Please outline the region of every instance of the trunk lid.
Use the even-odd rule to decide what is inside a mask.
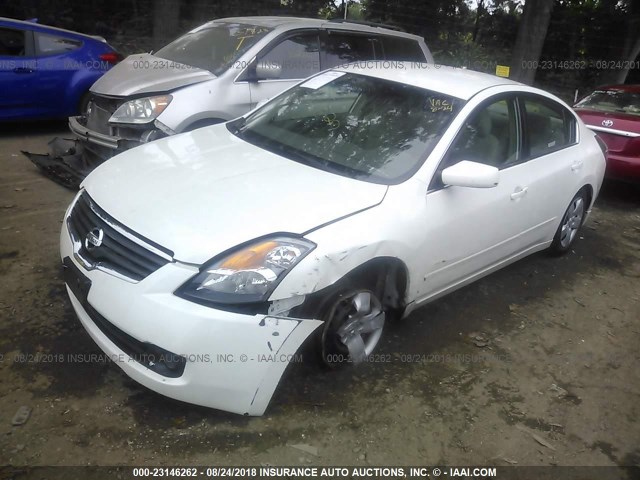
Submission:
[[[590,109],[576,109],[576,113],[580,116],[586,126],[596,132],[606,143],[610,152],[627,155],[640,155],[640,116],[621,113],[616,113],[606,112]]]

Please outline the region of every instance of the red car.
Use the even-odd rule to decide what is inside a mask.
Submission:
[[[608,156],[606,173],[607,177],[620,180],[640,183],[640,85],[612,85],[598,88],[577,103],[574,108],[587,126],[598,134],[608,147]]]

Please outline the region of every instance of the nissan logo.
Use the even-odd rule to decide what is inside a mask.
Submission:
[[[614,123],[613,120],[607,119],[602,121],[602,126],[605,127],[609,128],[613,126]]]
[[[91,230],[86,236],[84,241],[84,245],[87,251],[91,251],[96,248],[102,245],[104,234],[103,229],[96,227]]]

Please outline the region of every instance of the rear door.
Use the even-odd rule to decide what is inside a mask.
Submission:
[[[346,30],[327,30],[323,32],[322,40],[322,70],[327,69],[353,62],[381,59],[383,58],[383,50],[379,36],[365,33],[345,31]]]
[[[0,118],[8,119],[17,118],[26,118],[37,114],[37,102],[34,97],[37,93],[37,83],[36,79],[37,63],[33,50],[33,37],[31,31],[16,28],[0,26],[0,86]]]
[[[523,140],[523,162],[519,167],[526,178],[526,185],[531,202],[531,209],[528,213],[532,221],[532,229],[528,234],[531,243],[541,243],[552,239],[559,224],[562,216],[571,199],[582,186],[583,170],[582,152],[577,142],[577,126],[574,115],[562,105],[548,98],[533,94],[525,94],[518,98],[525,134]]]
[[[79,70],[87,69],[92,66],[89,58],[74,57],[73,55],[79,51],[83,44],[81,40],[53,33],[34,31],[34,44],[38,66],[36,77],[39,88],[34,93],[34,100],[53,115],[60,116],[65,116],[73,114],[77,111],[77,105],[69,102],[75,102],[75,98],[70,89],[74,75]]]

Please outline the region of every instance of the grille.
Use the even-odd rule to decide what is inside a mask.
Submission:
[[[109,119],[122,102],[121,100],[107,98],[95,95],[92,95],[91,102],[91,110],[87,117],[86,127],[91,130],[100,133],[110,135]]]
[[[174,253],[134,233],[111,217],[94,202],[87,193],[83,192],[73,208],[67,221],[70,232],[75,241],[81,245],[77,253],[85,262],[96,268],[100,267],[114,271],[126,277],[136,281],[141,280],[169,262]],[[165,256],[156,253],[132,240],[129,236],[137,238]],[[89,236],[93,239],[93,243],[88,240]]]

